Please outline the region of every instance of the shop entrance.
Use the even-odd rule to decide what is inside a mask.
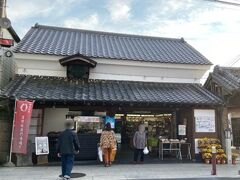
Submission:
[[[133,158],[133,149],[134,149],[132,140],[135,133],[138,129],[139,124],[144,124],[146,129],[148,146],[151,151],[149,157],[157,159],[158,155],[158,148],[159,138],[169,139],[173,139],[177,138],[177,125],[174,113],[157,113],[153,114],[153,113],[149,114],[137,113],[129,113],[124,115],[122,114],[115,114],[116,122],[116,128],[115,130],[116,134],[121,134],[121,144],[119,144],[118,152],[118,156],[117,160],[122,163],[131,161]]]
[[[151,162],[159,162],[159,138],[164,139],[173,139],[173,140],[178,138],[176,112],[157,113],[151,112],[148,113],[144,112],[127,112],[124,114],[111,114],[104,113],[95,115],[91,114],[87,116],[86,115],[74,114],[74,116],[72,111],[65,119],[71,119],[75,121],[75,130],[78,136],[81,145],[80,149],[80,153],[76,157],[76,161],[80,161],[97,160],[98,156],[97,148],[100,141],[100,136],[106,122],[106,118],[107,116],[114,120],[114,129],[116,137],[118,143],[118,147],[116,159],[116,163],[125,163],[127,164],[133,161],[133,137],[138,128],[139,124],[144,124],[147,136],[147,144],[151,154],[147,155],[145,161]],[[56,140],[59,133],[48,133],[50,144],[50,150],[49,161],[59,161],[60,159],[56,156],[55,147],[57,141]]]
[[[240,147],[240,119],[238,118],[233,118],[232,121],[232,126],[233,140],[233,145],[237,147]]]

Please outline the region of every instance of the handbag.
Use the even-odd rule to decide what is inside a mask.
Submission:
[[[98,147],[98,156],[101,163],[103,160],[103,153],[101,147]]]
[[[143,151],[143,152],[146,156],[149,152],[148,148],[146,146]]]
[[[111,152],[110,161],[113,162],[114,161],[116,156],[116,152],[117,150],[116,149],[112,149]]]

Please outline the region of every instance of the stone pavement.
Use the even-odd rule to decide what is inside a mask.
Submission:
[[[198,163],[178,164],[180,163],[175,164],[155,164],[133,165],[113,165],[112,167],[106,168],[101,165],[92,165],[84,166],[86,165],[75,166],[73,172],[76,173],[84,173],[87,175],[81,178],[73,178],[73,180],[77,179],[88,180],[110,180],[133,179],[151,180],[162,179],[181,179],[196,178],[196,180],[205,179],[222,179],[226,180],[232,178],[240,179],[240,177],[238,174],[239,165],[234,166],[232,165],[218,165],[217,170],[217,176],[211,176],[211,165],[207,165]],[[60,173],[60,166],[38,166],[36,167],[14,167],[12,168],[0,167],[0,180],[57,180]]]

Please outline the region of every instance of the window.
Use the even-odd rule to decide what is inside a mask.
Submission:
[[[78,53],[77,54],[69,56],[59,59],[59,62],[62,66],[67,67],[67,77],[71,79],[82,79],[87,80],[89,77],[89,69],[91,68],[95,68],[97,64],[98,63],[88,57]]]
[[[89,68],[90,67],[79,64],[69,64],[67,67],[67,77],[73,79],[88,79],[89,77]]]
[[[212,83],[211,87],[211,91],[216,95],[221,97],[222,95],[222,87],[216,84],[217,83]]]
[[[216,92],[217,95],[221,97],[222,95],[222,87],[220,86],[218,86]]]

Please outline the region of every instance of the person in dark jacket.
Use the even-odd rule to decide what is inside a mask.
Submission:
[[[66,128],[60,135],[58,139],[57,149],[58,155],[58,157],[61,157],[62,167],[62,178],[65,180],[70,179],[71,173],[73,167],[74,159],[74,155],[79,152],[80,147],[78,138],[76,133],[72,131],[73,126],[73,122],[71,121],[67,121],[65,124],[65,128]]]

